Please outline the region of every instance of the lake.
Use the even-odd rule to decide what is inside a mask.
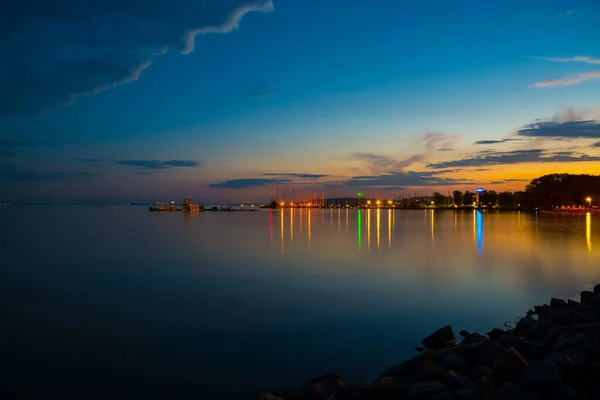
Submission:
[[[457,331],[463,330],[484,332],[521,316],[535,304],[548,303],[551,297],[578,299],[580,291],[600,282],[600,215],[548,215],[517,212],[425,210],[263,210],[259,212],[149,213],[146,207],[8,207],[0,215],[2,334],[0,345],[5,390],[27,394],[127,397],[143,395],[147,397],[245,399],[258,398],[259,392],[303,385],[311,378],[337,369],[346,382],[370,379],[414,354],[421,338],[447,323]]]

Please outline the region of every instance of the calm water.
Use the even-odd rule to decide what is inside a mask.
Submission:
[[[0,214],[1,277],[0,282],[1,319],[0,362],[4,387],[26,393],[45,391],[61,394],[92,393],[115,397],[142,394],[176,397],[234,399],[256,398],[260,391],[304,384],[309,378],[336,369],[349,381],[374,378],[387,367],[413,355],[421,337],[449,322],[457,329],[485,331],[524,314],[532,305],[550,301],[550,297],[577,298],[580,290],[600,282],[600,216],[553,216],[516,213],[433,211],[280,210],[249,213],[150,213],[142,207],[9,207]]]

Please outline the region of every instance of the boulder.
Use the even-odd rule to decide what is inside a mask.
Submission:
[[[580,295],[581,301],[582,304],[587,305],[591,305],[592,298],[594,297],[595,293],[590,291],[582,291]]]
[[[569,299],[567,301],[568,306],[572,308],[576,311],[578,311],[578,312],[586,309],[585,305],[582,304],[582,303]]]
[[[550,304],[550,308],[555,309],[557,308],[568,307],[568,305],[566,301],[558,298],[552,298]]]
[[[511,382],[507,382],[499,393],[498,400],[537,400],[537,397],[527,390],[521,386]]]
[[[426,379],[431,380],[439,380],[442,375],[445,371],[445,369],[434,361],[429,359],[424,362],[423,367],[423,374]]]
[[[535,313],[539,316],[538,317],[542,318],[546,317],[549,313],[550,309],[550,306],[546,304],[545,304],[541,306],[534,306]]]
[[[465,330],[461,330],[459,333],[460,336],[464,337],[469,336],[469,332],[468,332]]]
[[[484,377],[479,380],[476,385],[476,390],[473,399],[480,400],[496,400],[496,391],[492,377]]]
[[[470,364],[481,364],[489,366],[493,364],[495,358],[498,351],[498,344],[484,336],[476,334],[472,334],[466,338],[459,346],[462,355]]]
[[[536,320],[532,317],[528,316],[525,316],[519,320],[515,327],[515,331],[521,333],[526,331],[530,329],[536,324]]]
[[[494,363],[497,372],[509,380],[514,379],[520,375],[528,366],[528,364],[518,351],[512,347],[508,349],[500,349]]]
[[[577,324],[572,327],[573,332],[575,332],[583,334],[593,339],[596,335],[600,333],[600,323],[585,323],[581,324]]]
[[[437,381],[433,381],[431,382],[421,382],[413,384],[406,388],[406,392],[411,398],[422,399],[428,399],[435,396],[446,392],[446,387],[441,383]]]
[[[451,346],[456,343],[456,339],[451,324],[437,330],[433,333],[425,338],[421,342],[425,348],[433,350],[440,350]]]
[[[425,351],[425,348],[418,346],[420,347],[416,347],[415,350],[419,352],[421,352]]]
[[[431,400],[453,400],[454,398],[451,393],[445,392],[431,398]]]
[[[463,371],[468,367],[468,363],[465,358],[457,355],[449,354],[441,354],[439,358],[436,359],[436,363],[437,362],[446,369],[451,370]]]
[[[561,381],[561,377],[553,364],[545,361],[535,361],[530,363],[529,368],[525,369],[519,379],[519,383],[526,387],[535,388],[542,387],[546,387],[550,385],[558,385]]]
[[[370,397],[375,393],[376,383],[372,382],[361,382],[363,383],[354,384],[346,387],[345,391],[337,395],[337,400],[362,400]]]
[[[595,293],[595,294],[591,300],[590,305],[593,308],[597,310],[598,309],[600,309],[600,293]]]
[[[554,345],[554,349],[557,350],[569,347],[575,347],[581,350],[586,351],[592,351],[593,343],[591,338],[581,333],[575,332],[564,332],[556,341]]]
[[[421,381],[425,379],[426,368],[425,364],[427,360],[433,359],[438,357],[438,353],[430,351],[426,351],[406,361],[399,365],[387,369],[387,371],[381,377],[391,377],[396,378],[405,384],[409,384]]]
[[[504,330],[496,328],[494,328],[489,332],[487,333],[488,337],[492,340],[496,340],[500,338],[502,336],[506,335],[507,332]]]
[[[471,389],[455,389],[451,390],[451,392],[454,400],[472,400],[475,394],[475,390]]]
[[[600,284],[598,284],[594,286],[593,291],[595,293],[600,293]]]
[[[568,357],[574,366],[579,366],[585,364],[588,360],[588,356],[583,352],[579,349],[575,347],[571,347],[567,348],[564,348],[560,350],[552,352],[546,356],[544,360],[556,365],[562,362],[565,357]]]
[[[441,383],[443,383],[447,388],[452,389],[468,389],[474,391],[476,386],[469,380],[459,374],[455,371],[450,370],[445,372],[444,373],[441,378]]]
[[[552,346],[556,341],[562,334],[570,329],[571,328],[567,325],[558,325],[550,328],[546,333],[543,339],[543,343],[547,346]]]
[[[336,371],[332,373],[328,374],[312,379],[308,388],[304,391],[303,395],[312,399],[319,400],[328,400],[340,393],[344,391],[345,387],[341,377]]]

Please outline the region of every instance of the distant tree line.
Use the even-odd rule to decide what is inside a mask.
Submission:
[[[479,206],[513,208],[549,207],[562,206],[581,206],[589,204],[586,199],[591,198],[591,203],[597,205],[600,198],[600,176],[588,175],[556,174],[549,174],[532,180],[526,187],[524,191],[507,191],[499,193],[493,190],[486,190],[479,194]],[[445,196],[438,192],[433,193],[432,200],[436,207],[453,206],[473,206],[477,195],[467,190],[463,192],[456,190],[449,196]]]

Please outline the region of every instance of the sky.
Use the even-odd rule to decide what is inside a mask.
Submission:
[[[531,179],[547,173],[600,173],[600,2],[593,0],[547,0],[488,2],[476,0],[447,1],[355,0],[193,0],[171,1],[12,0],[0,17],[0,201],[85,201],[153,202],[191,197],[201,203],[268,202],[271,193],[292,192],[344,196],[358,192],[381,197],[455,190],[522,190]]]

